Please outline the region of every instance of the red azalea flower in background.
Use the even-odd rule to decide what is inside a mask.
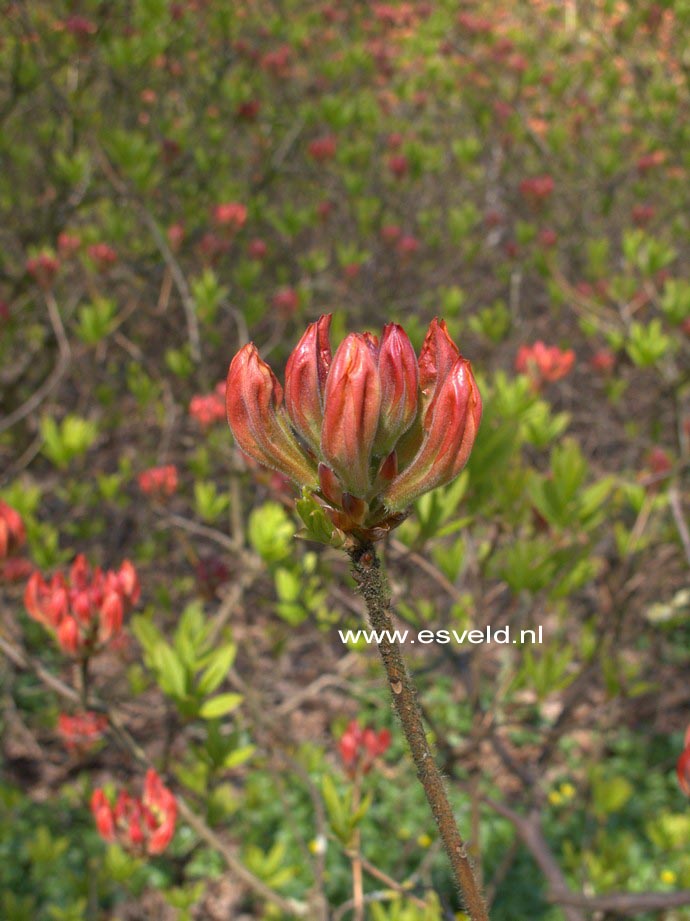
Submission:
[[[26,263],[26,270],[28,274],[32,276],[38,285],[42,288],[46,290],[51,288],[53,284],[60,267],[60,261],[54,254],[48,251],[43,251],[37,255],[28,259]]]
[[[299,305],[299,296],[296,290],[290,287],[285,287],[276,292],[273,297],[271,302],[273,307],[283,316],[288,317],[295,313]]]
[[[185,238],[185,230],[184,225],[180,222],[176,222],[168,227],[167,234],[168,242],[171,249],[174,253],[178,252]]]
[[[81,247],[81,239],[78,235],[65,232],[61,232],[57,238],[57,246],[60,257],[64,259],[70,259],[78,252]]]
[[[337,150],[337,138],[333,135],[327,135],[311,141],[308,146],[308,150],[309,156],[317,162],[324,162],[334,158]]]
[[[97,28],[96,24],[84,17],[76,14],[68,17],[61,25],[65,32],[70,34],[77,39],[83,42],[89,38],[97,32]]]
[[[417,253],[420,248],[420,242],[417,238],[410,234],[402,236],[397,243],[396,248],[399,255],[404,258],[409,257]]]
[[[142,798],[135,798],[123,790],[119,791],[114,806],[109,801],[103,789],[95,789],[91,799],[91,808],[99,834],[108,842],[117,841],[127,850],[139,856],[160,854],[166,849],[174,835],[177,813],[177,804],[174,795],[163,783],[160,777],[152,768],[146,774]]]
[[[527,202],[533,206],[539,206],[551,197],[555,184],[552,176],[548,174],[538,176],[524,179],[520,183],[519,187],[520,193]]]
[[[402,229],[397,225],[384,225],[381,229],[380,234],[383,241],[388,244],[393,243],[399,240],[402,234]]]
[[[670,472],[673,468],[673,461],[667,452],[662,448],[655,446],[649,452],[647,456],[647,464],[650,471],[656,475],[662,475]]]
[[[397,179],[401,179],[406,176],[409,170],[409,163],[407,157],[403,154],[396,154],[389,157],[388,162],[388,167],[393,176]]]
[[[610,373],[615,366],[616,356],[611,350],[605,348],[597,351],[590,360],[590,365],[592,369],[606,375]]]
[[[213,393],[205,395],[197,395],[192,398],[189,405],[189,414],[198,422],[202,429],[206,430],[216,423],[224,420],[226,416],[225,401],[225,393],[226,385],[225,381],[221,381],[217,385]]]
[[[117,263],[118,259],[118,255],[114,248],[103,242],[88,245],[87,252],[88,256],[93,262],[96,268],[99,273],[105,273]]]
[[[260,112],[261,104],[258,100],[254,99],[241,103],[236,110],[236,117],[245,121],[254,121]]]
[[[539,232],[538,241],[541,246],[546,249],[554,248],[558,241],[558,234],[551,228],[544,228]]]
[[[638,204],[633,207],[631,216],[634,224],[638,227],[645,227],[654,218],[655,212],[655,207],[650,204]]]
[[[48,583],[38,571],[28,579],[24,599],[27,613],[54,635],[59,646],[65,654],[82,659],[99,652],[121,632],[124,616],[139,600],[140,588],[136,570],[129,560],[125,560],[117,571],[111,570],[104,572],[98,566],[92,571],[85,557],[79,554],[72,565],[67,578],[61,573],[56,573]]]
[[[70,715],[63,713],[59,713],[57,727],[60,735],[68,751],[82,755],[88,753],[102,737],[108,725],[107,715],[89,711],[84,711]]]
[[[376,759],[386,753],[391,743],[391,733],[386,729],[377,732],[369,727],[362,727],[356,719],[350,722],[338,743],[338,749],[346,771],[350,777],[354,777],[357,773],[369,773]]]
[[[32,573],[34,568],[29,560],[17,557],[11,557],[4,560],[0,560],[0,581],[7,583],[21,582],[27,579]]]
[[[264,259],[268,251],[268,247],[265,241],[259,238],[255,238],[250,240],[247,247],[247,251],[250,258],[256,261],[260,261]]]
[[[174,494],[177,490],[179,484],[177,468],[173,465],[165,465],[157,467],[150,468],[140,473],[137,479],[139,487],[143,493],[160,498],[168,497]]]
[[[657,150],[641,156],[638,160],[636,166],[639,173],[643,175],[660,166],[666,161],[667,153],[663,150]]]
[[[24,523],[20,514],[5,502],[0,499],[0,561],[15,554],[26,543],[26,533]]]
[[[519,350],[516,358],[515,367],[518,372],[526,375],[530,378],[535,389],[540,389],[545,383],[556,381],[566,376],[572,369],[575,358],[573,350],[562,350],[556,346],[548,347],[540,340],[529,346],[522,346]]]
[[[248,210],[246,206],[237,202],[227,202],[215,206],[213,210],[213,219],[215,223],[226,231],[233,233],[237,232],[245,225],[248,214]]]

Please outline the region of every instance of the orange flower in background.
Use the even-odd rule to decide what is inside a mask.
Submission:
[[[556,346],[547,346],[540,340],[529,346],[523,346],[519,349],[515,363],[516,371],[529,377],[535,390],[539,390],[545,383],[556,381],[566,376],[572,369],[575,359],[575,354],[573,350],[562,350]]]
[[[216,224],[225,230],[233,232],[239,231],[243,227],[246,222],[248,214],[248,210],[246,206],[240,203],[234,202],[220,203],[213,209],[213,218]]]
[[[221,380],[211,394],[197,395],[192,398],[189,405],[189,413],[199,424],[204,431],[213,425],[225,419],[226,412],[225,407],[225,394],[226,382]]]
[[[179,483],[177,468],[173,465],[158,466],[144,471],[138,476],[137,480],[139,487],[143,493],[160,498],[168,497],[174,494],[177,490]]]
[[[125,614],[137,603],[140,595],[139,581],[133,565],[126,559],[117,571],[111,570],[104,572],[98,566],[92,571],[85,557],[81,554],[74,560],[67,579],[63,573],[56,573],[48,583],[38,571],[28,579],[24,599],[26,609],[30,617],[40,623],[53,634],[63,653],[80,659],[84,659],[101,651],[107,643],[120,634]]]
[[[436,319],[431,323],[418,360],[404,329],[395,323],[385,326],[380,340],[370,333],[348,335],[332,356],[329,338],[330,314],[310,325],[287,361],[284,390],[268,365],[262,361],[253,342],[243,347],[233,359],[228,373],[226,396],[228,421],[240,449],[259,463],[277,470],[311,491],[337,529],[367,540],[379,539],[406,517],[408,507],[421,495],[454,479],[466,464],[481,420],[481,398],[469,364],[449,337],[445,323]]]
[[[99,834],[108,842],[117,841],[126,849],[137,855],[158,855],[166,849],[174,835],[177,815],[177,804],[174,796],[154,770],[149,768],[146,775],[142,798],[135,798],[124,790],[120,790],[113,806],[102,788],[96,789],[91,797],[91,808]]]

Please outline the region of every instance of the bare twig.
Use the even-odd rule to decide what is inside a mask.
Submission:
[[[59,352],[58,360],[52,372],[44,382],[32,395],[28,400],[0,422],[0,433],[5,431],[34,411],[46,398],[60,381],[67,369],[71,356],[71,350],[58,307],[52,292],[48,290],[45,294],[45,301],[52,328],[58,344]]]
[[[103,173],[113,187],[122,197],[131,201],[149,230],[173,280],[181,299],[186,318],[191,357],[195,363],[200,363],[202,356],[200,335],[196,307],[184,274],[156,220],[143,203],[135,197],[125,181],[119,176],[102,149],[95,142],[93,147],[97,159]]]
[[[383,639],[378,645],[396,710],[404,731],[421,782],[438,828],[457,883],[472,921],[488,921],[488,914],[467,851],[467,846],[460,834],[440,773],[429,747],[414,684],[405,665],[399,644],[393,640],[393,626],[389,613],[389,588],[372,544],[359,544],[350,553],[354,575],[359,584],[360,591],[366,602],[370,623],[373,629],[383,633]]]
[[[680,494],[676,485],[672,485],[668,491],[668,496],[669,506],[680,537],[688,565],[690,565],[690,533],[682,509]]]

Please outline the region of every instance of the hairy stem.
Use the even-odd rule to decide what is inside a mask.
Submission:
[[[389,613],[389,587],[372,544],[362,543],[350,551],[354,574],[367,607],[369,621],[373,630],[384,634],[378,646],[392,695],[395,708],[403,728],[417,771],[418,777],[424,789],[461,894],[472,921],[489,921],[488,913],[467,852],[467,846],[460,835],[444,785],[442,777],[428,745],[415,685],[406,667],[399,644],[393,638],[393,625]]]

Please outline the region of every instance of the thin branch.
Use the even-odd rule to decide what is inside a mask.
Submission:
[[[467,846],[460,834],[440,773],[430,750],[417,697],[416,688],[406,667],[399,644],[392,639],[394,627],[389,614],[390,591],[378,558],[372,544],[360,544],[350,552],[354,575],[359,584],[359,590],[366,602],[371,628],[384,635],[378,647],[383,662],[396,711],[400,720],[421,782],[438,828],[457,883],[472,921],[488,921],[488,914],[467,851]]]
[[[674,484],[668,491],[668,498],[670,509],[680,537],[688,565],[690,565],[690,533],[683,513],[679,491]]]
[[[527,817],[523,816],[503,803],[484,797],[483,801],[497,813],[510,821],[521,839],[530,852],[550,886],[550,900],[564,905],[564,915],[568,921],[585,921],[585,915],[578,905],[571,905],[567,900],[571,893],[564,875],[549,846],[542,832],[538,811],[534,811]]]
[[[106,178],[117,192],[124,198],[131,200],[150,232],[173,280],[180,296],[185,314],[187,325],[191,356],[194,362],[198,364],[202,358],[200,333],[195,303],[183,272],[154,217],[142,202],[135,197],[124,180],[117,173],[106,154],[98,145],[94,144],[96,157]]]
[[[52,372],[44,382],[32,395],[27,401],[7,416],[0,423],[0,433],[5,431],[34,411],[47,397],[65,374],[71,358],[71,350],[54,296],[49,290],[45,295],[46,306],[54,334],[58,344],[59,352],[58,360]]]

